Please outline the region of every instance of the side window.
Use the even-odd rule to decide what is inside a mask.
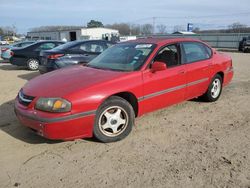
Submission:
[[[60,46],[61,45],[66,43],[56,43],[56,46]]]
[[[48,50],[53,48],[57,45],[53,43],[44,43],[42,44],[36,49],[41,50]]]
[[[88,43],[84,43],[80,45],[74,46],[76,47],[71,48],[71,51],[75,51],[78,52],[76,51],[80,52],[79,51],[91,53],[100,53],[104,51],[107,47],[106,48],[103,44],[95,42],[94,43],[90,42],[86,42]]]
[[[20,47],[24,47],[29,45],[33,43],[22,43],[21,42]]]
[[[87,52],[92,53],[100,53],[104,51],[105,49],[103,45],[99,43],[94,43],[88,42],[90,43],[86,43],[80,46],[80,49]]]
[[[107,42],[106,44],[108,48],[114,45],[115,44]]]
[[[205,48],[209,56],[209,58],[212,56],[213,52],[208,46],[204,45]]]
[[[167,67],[172,67],[176,66],[180,64],[180,55],[178,47],[176,44],[172,44],[174,45],[169,45],[160,50],[154,60],[154,61],[158,61],[166,63]]]
[[[21,44],[16,44],[14,45],[12,46],[14,47],[21,47]]]
[[[189,63],[203,60],[208,59],[211,57],[212,53],[211,49],[210,49],[204,45],[200,43],[196,42],[185,42],[184,41],[183,46],[185,57],[185,63]]]

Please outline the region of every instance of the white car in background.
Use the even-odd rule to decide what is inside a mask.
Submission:
[[[120,38],[120,42],[125,42],[131,40],[136,40],[137,39],[136,36],[121,36]]]
[[[8,45],[10,43],[7,41],[0,41],[0,45]]]

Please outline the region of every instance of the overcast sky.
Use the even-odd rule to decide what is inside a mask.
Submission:
[[[173,29],[174,25],[182,25],[184,28],[188,22],[193,23],[195,27],[199,27],[203,29],[214,28],[224,28],[228,25],[234,22],[240,22],[247,25],[250,25],[250,0],[242,0],[240,1],[232,0],[174,0],[170,1],[166,0],[159,1],[153,0],[143,0],[139,1],[131,0],[124,0],[122,1],[116,0],[37,0],[0,0],[0,26],[8,26],[15,25],[17,28],[19,33],[25,33],[34,27],[49,25],[81,25],[85,26],[88,21],[92,19],[101,21],[105,24],[118,23],[122,22],[140,24],[153,22],[152,17],[157,17],[154,25],[162,24],[166,25],[169,32]]]

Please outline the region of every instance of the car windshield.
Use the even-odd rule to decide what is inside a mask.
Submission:
[[[68,42],[64,44],[58,46],[52,49],[55,50],[62,50],[70,48],[76,45],[76,43],[77,45],[79,41],[71,41],[73,42]]]
[[[145,62],[148,57],[156,46],[155,44],[133,43],[125,43],[121,44],[118,44],[114,46],[109,48],[86,65],[93,68],[106,69],[118,71],[134,71],[139,69]]]

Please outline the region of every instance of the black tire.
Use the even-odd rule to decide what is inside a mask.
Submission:
[[[100,141],[105,143],[118,141],[124,139],[131,131],[134,124],[135,116],[134,111],[130,103],[123,99],[123,98],[117,96],[113,96],[109,98],[98,108],[96,115],[94,127],[93,132],[95,137]],[[121,131],[116,133],[115,132],[112,127],[112,126],[117,127],[114,129]],[[119,121],[125,121],[125,123],[120,125]],[[109,115],[108,119],[105,114],[109,114]],[[119,114],[118,110],[122,110]],[[120,115],[116,116],[115,115],[116,113]],[[104,128],[105,125],[107,125],[107,128]]]
[[[30,58],[32,59],[28,59],[27,61],[27,65],[28,69],[34,71],[38,70],[39,66],[39,61],[36,59]]]
[[[206,92],[202,97],[204,101],[209,102],[214,102],[218,100],[221,94],[222,90],[222,83],[223,85],[222,77],[218,74],[216,74],[213,78],[209,86],[207,91]],[[214,87],[214,82],[217,81],[218,81],[220,86],[219,88],[219,92],[215,94],[215,92],[213,92],[214,90],[213,91]]]

